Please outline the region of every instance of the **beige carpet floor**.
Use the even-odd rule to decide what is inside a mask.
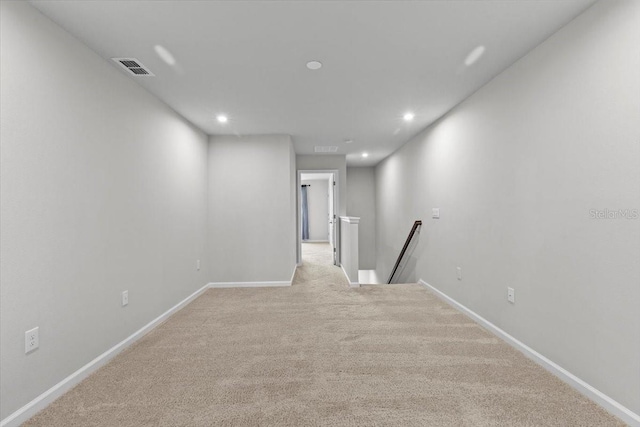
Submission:
[[[339,268],[331,265],[327,245],[305,244],[303,266],[298,269],[292,288],[217,289],[208,291],[26,423],[30,426],[453,426],[608,426],[625,425],[417,284],[349,288]]]

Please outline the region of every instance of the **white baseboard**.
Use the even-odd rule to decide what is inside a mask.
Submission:
[[[417,282],[428,288],[435,293],[438,297],[454,307],[512,346],[520,351],[526,356],[566,383],[579,392],[628,424],[632,426],[640,426],[640,416],[584,381],[526,345],[479,315],[421,279]]]
[[[329,243],[329,240],[302,240],[302,243]]]
[[[300,264],[294,265],[292,276],[289,281],[271,281],[249,282],[211,282],[206,285],[210,288],[248,288],[271,287],[287,287],[292,286],[295,275],[297,269]]]
[[[119,353],[141,338],[173,314],[178,311],[203,293],[209,287],[206,285],[201,288],[162,314],[128,337],[91,361],[52,387],[13,413],[8,416],[0,422],[0,427],[11,427],[18,426],[26,421],[72,388],[108,362]]]
[[[271,287],[287,287],[291,286],[291,281],[263,281],[261,282],[212,282],[208,284],[208,288],[248,288]]]
[[[352,282],[343,265],[341,263],[340,266],[345,276],[349,282],[349,287],[360,287],[360,283],[358,282]]]

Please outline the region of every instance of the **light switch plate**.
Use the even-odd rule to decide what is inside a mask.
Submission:
[[[432,218],[435,219],[439,219],[440,217],[440,212],[439,208],[432,208]]]

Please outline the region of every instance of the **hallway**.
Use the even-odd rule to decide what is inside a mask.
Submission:
[[[640,0],[280,1],[0,0],[0,427],[46,426],[350,425],[438,426],[640,425],[640,143],[640,50]],[[408,246],[407,234],[420,221]]]
[[[328,243],[310,243],[302,242],[302,255],[303,263],[317,265],[332,265],[333,263],[331,255],[331,245]]]
[[[26,426],[216,426],[444,426],[547,425],[614,426],[622,423],[419,285],[371,286],[350,290],[340,268],[327,263],[327,252],[315,245],[306,247],[306,260],[297,272],[292,288],[211,289],[28,422]]]
[[[343,290],[349,285],[340,267],[333,265],[331,253],[331,247],[329,243],[302,243],[302,265],[297,268],[292,286],[298,286],[328,288],[335,290]]]

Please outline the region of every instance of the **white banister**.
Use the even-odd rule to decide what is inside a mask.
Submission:
[[[358,231],[359,217],[354,217],[340,216],[340,264],[349,282],[349,287],[359,287],[358,277],[359,265],[358,240]]]

